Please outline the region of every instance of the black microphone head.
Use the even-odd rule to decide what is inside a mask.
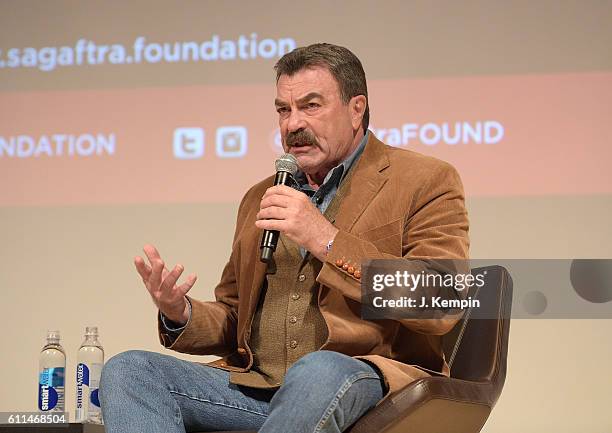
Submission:
[[[275,162],[275,167],[277,172],[287,172],[293,176],[297,173],[298,169],[298,163],[296,158],[292,154],[286,153],[278,158]]]

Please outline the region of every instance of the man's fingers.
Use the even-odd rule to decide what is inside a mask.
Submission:
[[[162,260],[158,251],[154,246],[150,244],[146,244],[142,249],[152,265],[155,260]]]
[[[272,206],[260,210],[257,214],[257,219],[270,219],[283,220],[287,218],[288,213],[286,209],[280,207]]]
[[[260,210],[268,207],[275,206],[284,208],[289,207],[291,200],[288,196],[281,195],[277,194],[273,194],[266,197],[261,201],[260,206]]]
[[[134,263],[137,271],[145,283],[149,278],[152,270],[150,266],[147,265],[142,257],[138,256],[134,258]]]
[[[169,293],[175,285],[178,279],[184,270],[184,267],[179,264],[172,269],[163,280],[160,289],[163,293]]]
[[[162,271],[162,278],[161,276],[162,281],[165,279],[170,272],[166,266],[165,265]]]
[[[185,282],[179,286],[178,286],[176,290],[178,291],[181,296],[183,296],[192,288],[195,283],[197,279],[197,275],[195,274],[190,274]]]
[[[261,219],[255,221],[255,225],[260,229],[271,230],[276,230],[282,232],[286,231],[286,220],[268,219]]]
[[[155,259],[152,263],[152,271],[149,280],[150,292],[157,292],[160,290],[162,269],[164,269],[164,262],[160,259]]]
[[[285,185],[277,185],[267,189],[262,198],[263,200],[269,196],[277,194],[289,197],[296,197],[300,195],[305,195],[303,193]]]
[[[158,251],[153,245],[148,244],[143,247],[146,256],[150,262],[151,266],[147,265],[144,259],[138,256],[134,260],[135,265],[139,273],[145,282],[149,290],[156,298],[163,294],[168,295],[174,295],[174,290],[177,290],[181,297],[190,290],[198,277],[194,274],[190,275],[185,283],[179,286],[175,286],[177,282],[184,270],[183,266],[178,263],[170,272],[166,267]]]

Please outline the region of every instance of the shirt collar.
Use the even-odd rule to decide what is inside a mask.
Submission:
[[[358,160],[364,149],[369,137],[370,131],[368,129],[358,146],[352,153],[339,164],[328,172],[320,188],[328,187],[328,184],[333,178],[334,181],[329,186],[335,185],[339,185],[346,176],[353,165]],[[313,189],[309,184],[303,171],[299,170],[295,175],[295,179],[301,190],[302,189]]]

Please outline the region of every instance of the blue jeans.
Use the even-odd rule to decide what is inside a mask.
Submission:
[[[321,350],[307,354],[290,367],[281,386],[277,391],[258,389],[230,384],[227,371],[197,363],[181,360],[171,356],[145,351],[128,351],[112,357],[103,368],[100,386],[100,399],[107,433],[131,432],[168,433],[192,431],[251,430],[268,433],[336,433],[344,431],[384,397],[383,381],[377,370],[367,363],[337,352]]]

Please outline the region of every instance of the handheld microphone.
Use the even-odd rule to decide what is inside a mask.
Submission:
[[[279,185],[291,185],[294,177],[298,169],[298,164],[296,158],[292,155],[287,153],[279,157],[275,162],[276,174],[274,182],[274,186]],[[260,245],[260,260],[265,263],[268,263],[272,256],[277,246],[279,235],[279,230],[264,230]]]

